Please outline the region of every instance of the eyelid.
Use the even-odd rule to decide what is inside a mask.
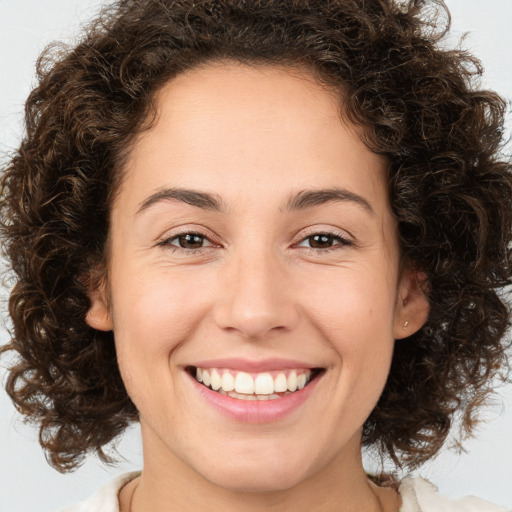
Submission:
[[[213,247],[219,247],[221,244],[215,241],[216,238],[206,233],[206,229],[195,226],[184,226],[180,228],[175,228],[176,230],[172,230],[158,238],[155,244],[157,246],[169,247],[178,250],[189,252],[193,251],[198,252],[205,249],[209,249]],[[210,245],[196,249],[186,249],[169,243],[179,237],[187,234],[196,235],[201,237],[208,241],[212,245]]]
[[[304,229],[300,234],[299,242],[303,241],[304,239],[314,235],[319,234],[330,235],[342,239],[347,242],[355,244],[355,240],[353,236],[348,232],[346,230],[342,230],[338,228],[332,227],[312,226]]]

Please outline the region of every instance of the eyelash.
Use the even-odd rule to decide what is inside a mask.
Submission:
[[[322,248],[302,247],[305,249],[312,252],[317,253],[324,253],[323,254],[338,250],[345,247],[349,247],[354,246],[354,243],[341,233],[337,232],[325,231],[315,231],[308,234],[302,238],[299,244],[303,242],[316,236],[325,236],[331,238],[333,243],[337,244],[326,248]]]
[[[157,243],[158,246],[161,246],[174,252],[201,252],[215,248],[215,244],[203,233],[192,231],[183,231],[185,232],[178,233]],[[332,243],[336,242],[338,244],[325,248],[302,247],[308,251],[316,254],[323,253],[323,254],[340,249],[344,247],[348,247],[356,245],[352,241],[348,239],[342,234],[337,232],[323,231],[314,231],[303,237],[296,246],[301,243],[316,236],[326,236],[332,238]],[[173,245],[172,242],[186,235],[196,236],[209,241],[213,246],[201,247],[194,249],[187,249]]]

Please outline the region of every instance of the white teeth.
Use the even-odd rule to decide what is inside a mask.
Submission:
[[[296,391],[297,387],[297,375],[295,371],[292,371],[289,375],[287,379],[287,384],[288,390],[292,392]]]
[[[279,373],[276,378],[274,382],[274,392],[278,393],[280,392],[284,392],[288,391],[287,379],[285,374],[283,373]]]
[[[254,394],[254,381],[251,375],[245,372],[238,372],[235,379],[235,390],[237,393],[250,394]]]
[[[269,400],[273,400],[281,398],[279,395],[275,394],[272,394],[268,395],[254,395],[256,396],[258,400],[262,401]]]
[[[255,401],[253,400],[262,401],[279,399],[282,397],[276,394],[266,395],[254,395],[256,394],[250,395],[237,393],[234,391],[226,393],[221,390],[218,391],[225,395],[242,400]]]
[[[254,392],[259,395],[270,395],[274,393],[274,381],[272,377],[269,373],[262,373],[257,376],[255,380],[254,387]]]
[[[235,384],[234,377],[228,372],[224,372],[222,378],[222,390],[226,392],[227,392],[231,391],[235,389]]]
[[[219,390],[221,386],[221,378],[219,374],[216,369],[213,369],[211,373],[211,386],[213,390]]]
[[[258,400],[277,399],[282,397],[276,393],[288,394],[304,388],[310,380],[311,376],[311,370],[291,370],[287,377],[285,372],[279,372],[274,378],[270,372],[259,373],[255,377],[247,372],[237,372],[233,370],[212,368],[210,369],[205,369],[197,367],[195,373],[196,380],[203,383],[206,386],[222,394],[249,400]]]

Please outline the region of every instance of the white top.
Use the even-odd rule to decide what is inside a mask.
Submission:
[[[495,505],[476,497],[472,496],[456,499],[446,497],[439,494],[436,487],[428,481],[422,478],[405,478],[400,484],[398,491],[402,499],[402,505],[399,512],[512,512],[511,510]],[[119,512],[118,494],[121,488],[134,478],[138,476],[141,472],[133,472],[120,475],[103,487],[88,499],[65,508],[60,512]]]

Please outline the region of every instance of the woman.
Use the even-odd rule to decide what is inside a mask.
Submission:
[[[509,310],[499,292],[510,280],[511,166],[499,156],[504,103],[496,94],[475,90],[470,81],[479,71],[477,61],[460,52],[442,52],[436,45],[443,31],[427,28],[420,5],[403,6],[384,1],[284,2],[129,0],[107,9],[75,49],[40,63],[40,83],[27,101],[27,136],[4,173],[2,209],[4,245],[18,280],[9,299],[14,339],[4,348],[20,355],[6,386],[20,411],[41,423],[41,443],[56,468],[71,470],[89,450],[99,452],[134,420],[142,425],[144,471],[119,478],[86,503],[67,510],[127,511],[159,510],[364,510],[369,511],[506,510],[471,497],[457,504],[443,498],[423,479],[368,478],[361,463],[361,445],[375,447],[401,466],[414,468],[438,454],[457,416],[464,431],[471,432],[477,408],[489,393],[491,380],[505,368]]]

